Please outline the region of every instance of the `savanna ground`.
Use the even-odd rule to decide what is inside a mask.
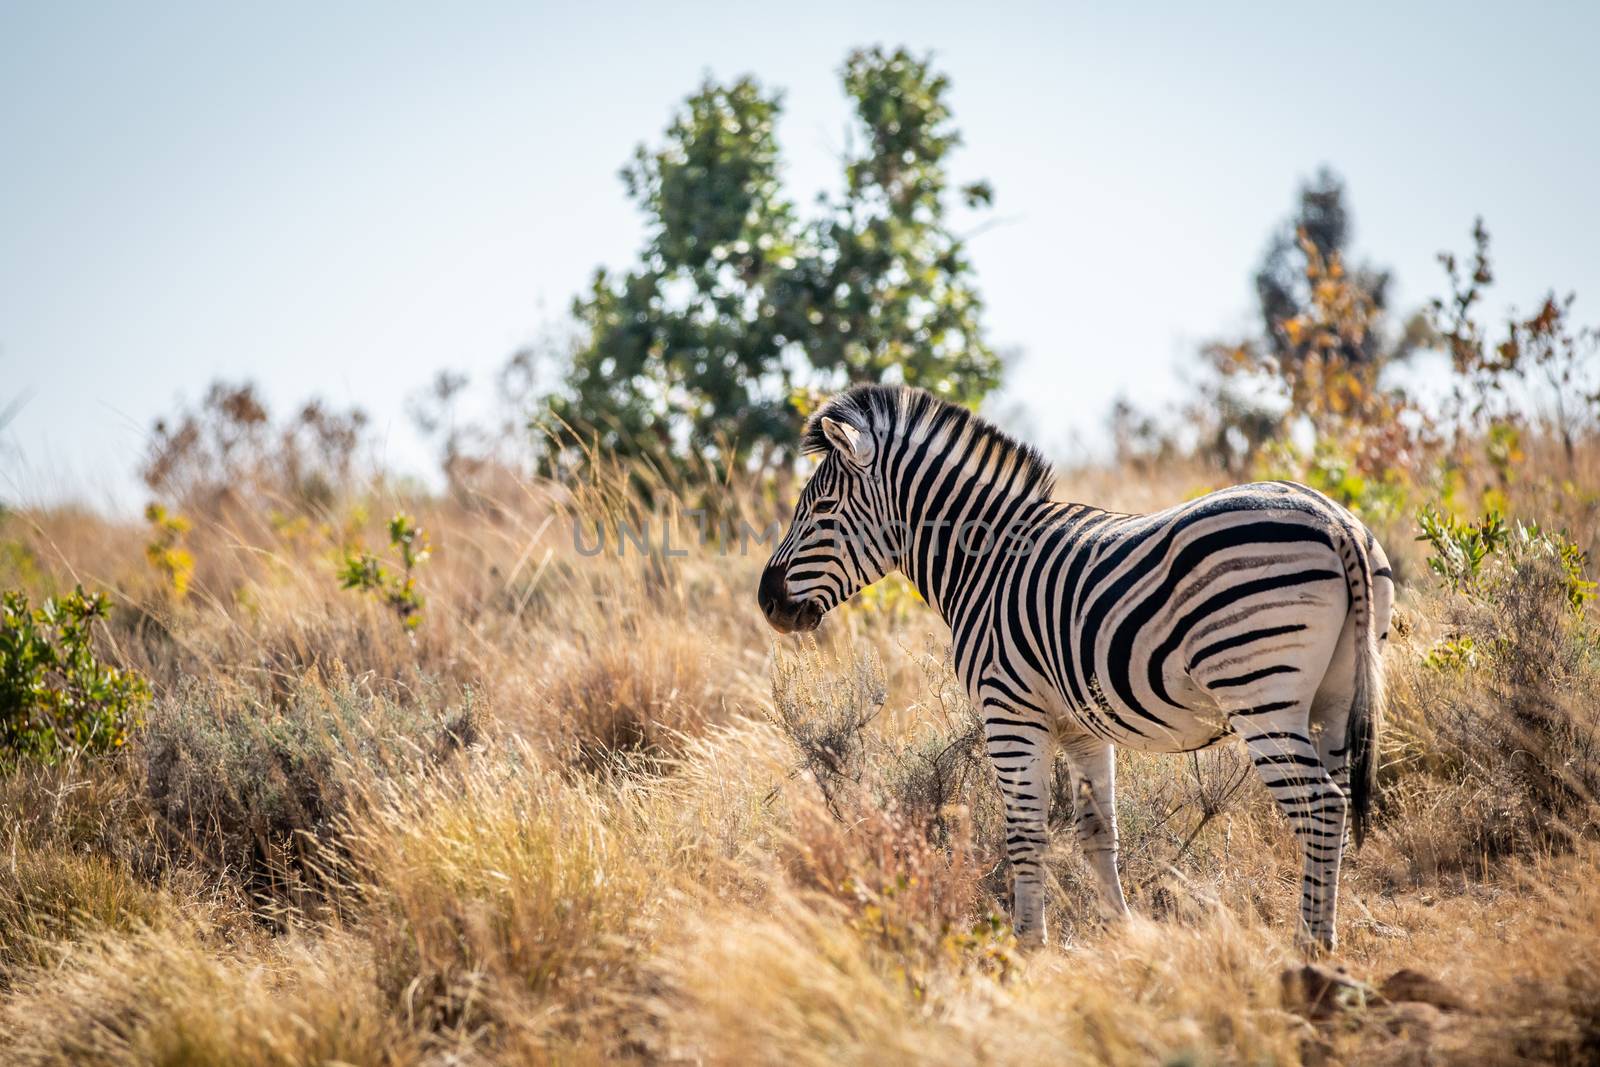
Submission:
[[[110,753],[10,759],[0,780],[0,1061],[18,1064],[687,1062],[722,1063],[1600,1063],[1600,895],[1594,785],[1600,774],[1600,648],[1576,550],[1593,549],[1600,502],[1600,450],[1586,437],[1573,449],[1530,430],[1512,464],[1451,468],[1452,500],[1493,500],[1546,532],[1456,529],[1422,545],[1411,491],[1340,480],[1395,560],[1399,585],[1377,828],[1345,871],[1337,958],[1355,984],[1309,1006],[1292,938],[1301,862],[1289,832],[1236,746],[1188,757],[1121,755],[1119,809],[1132,923],[1103,928],[1069,831],[1071,799],[1058,782],[1049,948],[1023,952],[1007,930],[1000,816],[972,713],[947,667],[947,632],[915,595],[892,579],[829,618],[816,641],[773,638],[752,595],[768,547],[739,545],[738,522],[760,530],[787,504],[781,485],[682,499],[661,485],[604,473],[578,484],[499,476],[443,498],[382,483],[314,502],[232,491],[144,525],[66,509],[9,511],[0,527],[2,584],[40,601],[82,586],[112,591],[111,613],[93,627],[100,657],[149,681],[140,721]],[[1131,510],[1162,506],[1232,479],[1201,462],[1128,465],[1064,473],[1058,495]],[[696,545],[695,520],[674,510],[712,500],[724,532]],[[619,550],[616,523],[648,521],[651,551]],[[418,557],[407,589],[402,548]],[[384,529],[397,510],[416,525]]]

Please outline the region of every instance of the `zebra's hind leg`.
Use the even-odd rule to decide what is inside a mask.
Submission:
[[[1310,715],[1310,732],[1320,760],[1343,794],[1349,797],[1349,742],[1347,728],[1354,692],[1356,626],[1353,615],[1346,623],[1332,659],[1313,700]],[[1342,843],[1348,849],[1348,819]]]
[[[1253,765],[1294,830],[1303,854],[1303,876],[1298,941],[1332,951],[1335,946],[1338,880],[1343,851],[1347,806],[1346,795],[1324,765],[1309,730],[1309,699],[1269,702],[1233,712],[1229,718],[1236,732],[1245,740]]]
[[[986,748],[1001,792],[1005,811],[1006,849],[1013,876],[1013,926],[1020,942],[1031,945],[1041,945],[1046,938],[1043,859],[1048,843],[1048,818],[1053,747],[1051,735],[1043,725],[1017,715],[1011,708],[984,703]]]
[[[1110,743],[1088,734],[1062,742],[1070,766],[1074,814],[1074,828],[1085,860],[1095,875],[1099,887],[1102,910],[1109,919],[1123,918],[1129,913],[1120,882],[1119,869],[1119,845],[1115,805],[1115,770],[1114,749]]]

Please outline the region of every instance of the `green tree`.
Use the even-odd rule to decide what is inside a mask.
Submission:
[[[846,152],[843,193],[820,199],[817,217],[802,220],[782,187],[775,127],[782,99],[747,76],[727,86],[708,82],[684,103],[658,149],[640,148],[621,177],[648,220],[648,238],[638,263],[624,273],[597,272],[588,293],[574,303],[581,336],[559,388],[547,400],[550,415],[573,433],[556,435],[557,447],[591,442],[612,455],[708,454],[727,466],[782,464],[793,458],[799,441],[793,399],[806,390],[837,388],[851,381],[907,381],[974,404],[998,383],[1001,362],[984,338],[981,302],[962,240],[949,225],[952,195],[947,156],[961,143],[947,103],[949,80],[906,50],[853,52],[841,71],[862,148]],[[988,206],[993,194],[980,182],[957,191],[970,207]]]

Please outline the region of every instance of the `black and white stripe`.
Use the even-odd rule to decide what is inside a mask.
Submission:
[[[1301,935],[1325,947],[1334,945],[1337,883],[1349,815],[1359,844],[1370,811],[1382,693],[1381,642],[1386,638],[1394,587],[1386,556],[1369,531],[1349,512],[1308,488],[1290,483],[1259,483],[1226,489],[1153,515],[1126,515],[1051,500],[1051,472],[1038,454],[967,411],[916,389],[867,385],[836,397],[811,421],[806,443],[822,460],[800,496],[794,522],[763,573],[759,598],[770,622],[780,630],[812,629],[826,612],[891,571],[903,572],[951,627],[957,671],[983,716],[988,751],[1005,801],[1008,855],[1014,870],[1014,924],[1024,939],[1044,938],[1041,859],[1045,850],[1049,777],[1058,748],[1070,760],[1078,839],[1097,876],[1108,913],[1126,913],[1117,870],[1113,745],[1166,753],[1194,750],[1236,733],[1299,839],[1304,857]]]

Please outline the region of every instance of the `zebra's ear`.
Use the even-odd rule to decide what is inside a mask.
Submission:
[[[870,463],[874,453],[874,441],[871,435],[864,433],[849,423],[837,420],[830,417],[823,417],[821,423],[824,436],[846,459],[860,466],[865,466]]]

